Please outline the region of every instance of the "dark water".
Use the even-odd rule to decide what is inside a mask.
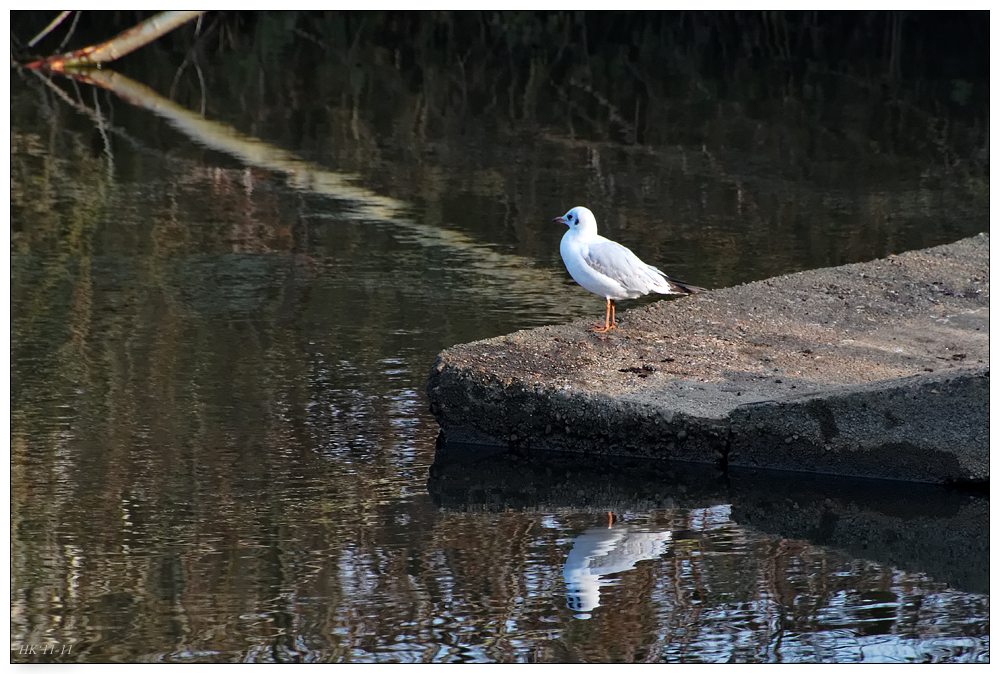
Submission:
[[[880,501],[884,486],[798,488],[800,478],[749,479],[627,466],[609,469],[503,459],[478,463],[435,452],[437,429],[422,390],[435,353],[453,344],[601,313],[603,303],[571,282],[557,254],[562,231],[550,219],[579,204],[594,209],[603,232],[679,278],[711,288],[952,241],[988,228],[988,84],[959,52],[946,74],[909,61],[914,40],[931,49],[926,24],[901,19],[905,45],[833,68],[800,58],[780,15],[750,15],[713,29],[715,19],[633,19],[631,49],[571,16],[483,15],[480,36],[446,15],[277,15],[206,19],[199,42],[189,26],[111,67],[151,89],[138,95],[121,81],[94,84],[11,69],[11,660],[66,662],[968,662],[989,660],[988,499],[906,486]],[[718,31],[719,64],[697,62],[699,26]],[[733,34],[772,36],[747,57],[724,49]],[[52,17],[14,13],[13,32],[26,41]],[[94,19],[98,40],[130,25],[133,17]],[[873,15],[877,34],[895,36],[897,15]]]

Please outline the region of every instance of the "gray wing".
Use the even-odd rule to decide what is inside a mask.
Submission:
[[[584,255],[584,260],[589,267],[618,283],[627,291],[642,294],[654,291],[661,293],[683,293],[682,289],[673,287],[667,276],[654,267],[643,262],[627,248],[613,241],[607,240],[589,244]]]

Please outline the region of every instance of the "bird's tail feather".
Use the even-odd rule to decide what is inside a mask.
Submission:
[[[701,287],[690,284],[671,278],[655,267],[648,265],[652,270],[666,281],[669,287],[671,292],[679,294],[692,294],[700,292],[707,292],[706,288]]]
[[[664,276],[672,288],[677,290],[678,292],[686,294],[692,294],[700,292],[707,292],[706,288],[701,287],[679,281],[669,277]]]

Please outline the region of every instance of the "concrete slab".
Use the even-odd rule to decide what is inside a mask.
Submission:
[[[445,442],[715,463],[721,467],[741,466],[940,483],[989,481],[989,235],[982,234],[955,243],[868,262],[803,272],[649,305],[619,314],[621,327],[603,336],[586,331],[589,321],[533,329],[459,346],[440,353],[426,387]],[[595,297],[595,320],[602,303]]]

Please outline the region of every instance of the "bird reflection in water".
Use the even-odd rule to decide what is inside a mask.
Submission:
[[[600,605],[600,588],[617,584],[620,579],[607,576],[634,569],[636,564],[643,560],[656,558],[666,553],[672,537],[671,530],[659,531],[644,527],[626,524],[613,524],[609,519],[608,527],[589,529],[576,538],[563,568],[568,607],[576,612],[575,617],[579,619],[590,619],[590,613]]]

